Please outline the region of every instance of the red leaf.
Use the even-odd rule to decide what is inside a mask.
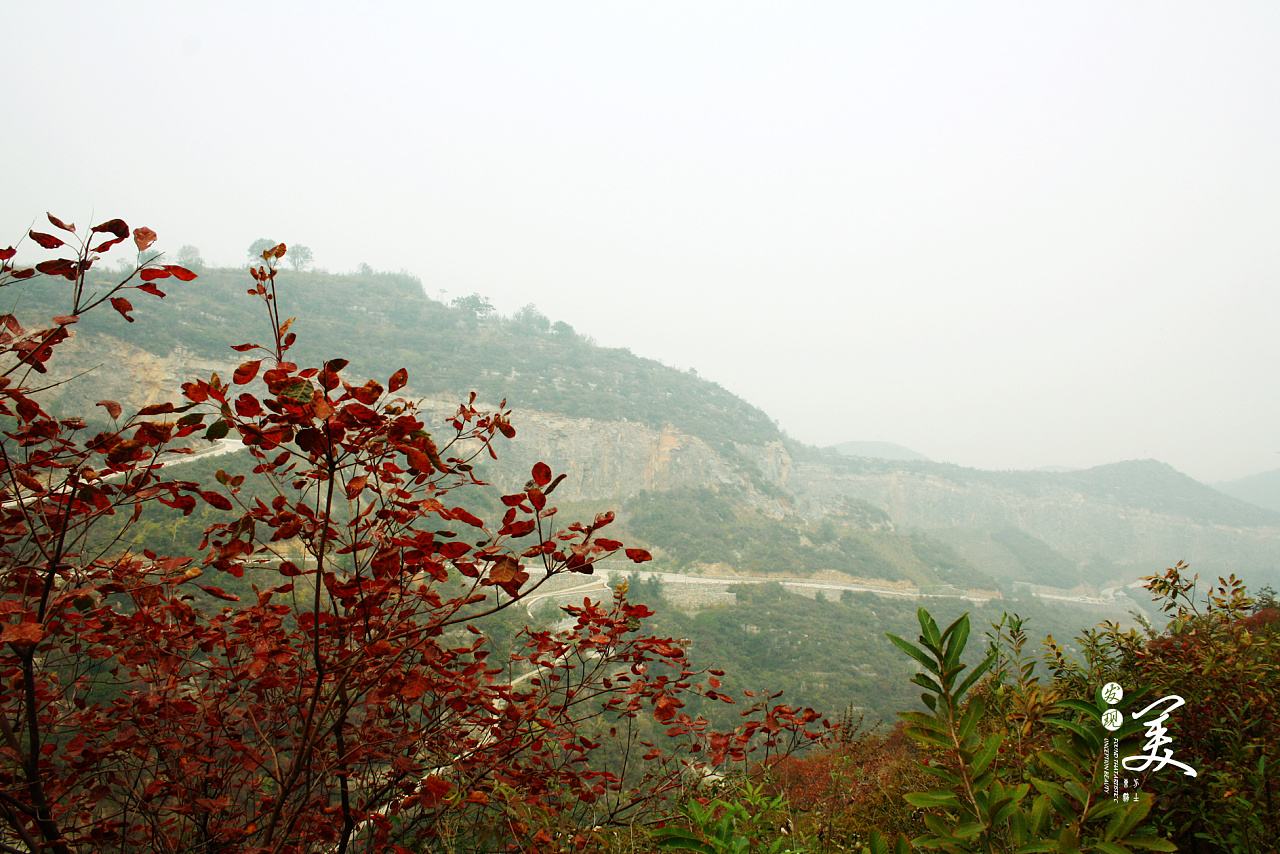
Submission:
[[[415,675],[406,680],[399,690],[399,696],[407,702],[413,702],[421,698],[429,688],[430,684],[426,679],[419,675]]]
[[[42,411],[36,401],[23,395],[18,401],[17,406],[17,410],[19,415],[24,422],[30,422],[40,415]]]
[[[79,315],[59,315],[52,318],[53,322],[59,325],[70,325],[79,322]]]
[[[519,520],[513,522],[507,526],[500,532],[513,538],[517,538],[525,536],[532,532],[536,528],[536,523],[532,520]]]
[[[451,519],[463,522],[474,527],[483,528],[483,521],[466,510],[460,507],[455,507],[448,512]]]
[[[406,385],[408,375],[406,369],[402,368],[391,375],[389,379],[388,386],[389,391],[394,393]]]
[[[256,348],[258,345],[250,343],[245,343],[247,344],[234,345],[230,348],[237,352],[247,352]]]
[[[240,601],[238,597],[225,591],[219,587],[207,585],[197,585],[203,590],[213,596],[220,599],[231,602],[236,602]]]
[[[543,462],[537,462],[532,469],[532,476],[535,483],[539,486],[546,486],[551,480],[552,476],[551,469]]]
[[[7,261],[13,258],[16,254],[16,249],[12,246],[5,249],[0,249],[0,261]]]
[[[30,230],[28,235],[45,249],[55,249],[65,245],[63,241],[55,236]]]
[[[50,213],[47,213],[48,220],[56,227],[66,231],[74,233],[76,229],[74,224],[69,225],[57,217]]]
[[[44,631],[40,623],[32,622],[22,622],[17,624],[6,625],[0,633],[0,643],[11,643],[24,645],[37,643],[44,638]]]
[[[158,297],[163,298],[167,295],[152,283],[147,283],[142,285],[136,286],[138,290]]]
[[[233,375],[233,383],[242,385],[251,382],[257,374],[262,360],[250,360],[240,365],[235,371]]]
[[[232,509],[232,504],[226,497],[216,492],[202,490],[200,493],[201,497],[209,504],[217,509],[227,511]]]
[[[112,307],[124,317],[128,322],[134,322],[134,318],[130,317],[128,313],[133,310],[132,304],[126,299],[122,297],[112,297],[110,300]]]
[[[256,417],[262,414],[263,410],[257,398],[246,392],[237,397],[234,404],[235,410],[239,416],[247,418]]]
[[[48,275],[61,275],[70,280],[74,280],[77,268],[75,262],[67,259],[54,259],[38,263],[35,269],[41,273]]]
[[[619,541],[605,538],[598,538],[595,540],[595,544],[606,550],[612,551],[622,547],[623,544]]]
[[[163,268],[180,280],[186,282],[192,281],[197,278],[197,274],[186,268],[176,265],[167,265]]]
[[[122,407],[118,402],[111,400],[104,400],[99,402],[95,405],[104,406],[112,419],[118,419],[122,412]]]
[[[629,548],[625,550],[625,555],[634,562],[641,563],[653,560],[651,555],[647,550],[636,548]]]
[[[134,241],[139,252],[144,251],[154,243],[157,237],[156,233],[152,229],[145,227],[141,227],[133,230]]]
[[[166,267],[159,267],[143,269],[140,273],[139,276],[142,281],[150,281],[167,278],[172,275]]]
[[[124,239],[129,233],[127,224],[121,219],[116,218],[107,221],[95,226],[91,229],[91,233],[110,233],[119,239]]]
[[[125,238],[121,237],[117,237],[103,242],[92,248],[92,251],[96,253],[104,253],[110,250],[115,245],[121,242]]]
[[[447,559],[456,559],[470,551],[470,546],[461,542],[448,542],[439,546],[438,550],[441,555]]]
[[[406,456],[411,467],[422,473],[430,473],[433,469],[431,461],[427,455],[419,449],[410,447],[405,450]]]
[[[354,500],[363,490],[367,484],[367,476],[362,475],[353,478],[347,483],[345,491],[346,495],[349,500]]]
[[[501,587],[511,598],[517,596],[522,585],[529,578],[528,574],[521,569],[517,560],[508,555],[503,555],[494,563],[484,584]]]
[[[664,723],[670,721],[682,704],[675,698],[668,695],[664,695],[657,700],[655,707],[654,715],[657,720]]]
[[[423,787],[418,794],[418,799],[422,807],[431,808],[439,804],[449,792],[453,786],[447,781],[433,774],[423,782]]]

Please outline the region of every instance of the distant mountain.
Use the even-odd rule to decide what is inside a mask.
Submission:
[[[1280,513],[1280,468],[1234,480],[1212,484],[1219,491],[1233,497],[1270,510]]]
[[[1156,460],[1127,461],[1074,472],[986,471],[945,464],[872,460],[819,452],[797,460],[790,487],[815,509],[834,499],[857,498],[881,509],[899,526],[910,526],[946,543],[968,562],[997,577],[1067,587],[1083,583],[1094,585],[1151,574],[1182,558],[1209,577],[1234,571],[1252,578],[1274,579],[1280,563],[1280,514],[1223,494]]]
[[[506,397],[519,435],[483,473],[499,489],[521,485],[534,461],[545,460],[568,477],[556,494],[566,516],[617,507],[620,533],[653,551],[659,569],[783,576],[834,572],[926,588],[1011,589],[1015,582],[1062,587],[1128,582],[1184,558],[1205,574],[1273,574],[1280,565],[1280,513],[1214,490],[1155,460],[1131,461],[1079,471],[984,471],[930,461],[911,449],[884,442],[849,442],[823,450],[786,439],[768,415],[716,384],[620,349],[603,348],[568,326],[526,310],[509,319],[491,313],[481,299],[448,305],[429,298],[414,278],[390,274],[338,275],[284,271],[279,281],[282,314],[297,317],[295,361],[315,364],[330,357],[350,358],[349,376],[385,378],[402,366],[411,374],[405,393],[421,397],[433,422],[442,423],[470,389],[488,406]],[[94,402],[107,397],[133,406],[173,399],[182,380],[216,371],[226,377],[241,359],[228,345],[263,339],[267,331],[260,305],[244,294],[247,276],[237,270],[210,270],[188,285],[172,285],[165,300],[136,299],[134,327],[112,312],[97,311],[77,324],[53,367],[70,381],[49,390],[59,409],[95,415]],[[33,282],[8,290],[20,321],[29,327],[66,310],[59,282]]]
[[[904,446],[888,442],[870,441],[849,441],[832,446],[833,450],[844,456],[891,460],[914,461],[928,461],[928,457]]]

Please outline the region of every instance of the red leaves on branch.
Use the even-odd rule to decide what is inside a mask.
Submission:
[[[503,555],[491,566],[488,576],[483,583],[500,587],[509,596],[513,597],[517,596],[522,586],[529,578],[528,574],[521,569],[518,561],[509,555]]]
[[[176,265],[163,265],[155,267],[148,267],[141,270],[139,274],[140,279],[147,282],[173,277],[185,282],[189,282],[197,278],[196,274],[186,268]]]
[[[686,710],[692,697],[729,700],[690,666],[679,641],[646,635],[642,622],[653,613],[619,592],[563,608],[569,619],[560,630],[526,628],[506,647],[489,642],[485,619],[523,604],[548,578],[586,572],[624,547],[620,540],[595,537],[614,514],[558,529],[548,497],[565,477],[539,461],[523,491],[501,497],[501,524],[487,524],[464,497],[481,483],[477,465],[515,432],[504,405],[482,412],[474,394],[440,425],[394,394],[407,386],[407,370],[396,370],[385,383],[343,380],[344,359],[302,368],[285,357],[294,339],[281,315],[275,278],[283,243],[265,252],[250,293],[268,313],[273,337],[233,372],[230,384],[216,375],[182,383],[183,403],[156,403],[92,437],[71,416],[58,421],[41,407],[43,391],[18,380],[0,384],[0,411],[12,414],[7,496],[0,508],[0,714],[16,734],[0,751],[0,839],[35,840],[40,850],[149,851],[412,851],[438,848],[441,827],[459,828],[498,847],[528,847],[530,823],[572,822],[585,805],[649,803],[681,788],[687,761],[744,761],[754,748],[799,738],[806,716],[776,705],[752,707],[737,730],[720,733]],[[43,372],[74,319],[102,303],[132,320],[122,287],[162,296],[152,281],[195,278],[185,267],[154,265],[55,319],[55,328],[27,330],[13,316],[0,316],[0,355]],[[184,480],[178,452],[203,449],[205,440],[236,437],[247,474],[216,473],[217,487]],[[643,717],[666,727],[666,741],[623,745],[644,768],[625,781],[599,733]],[[35,269],[84,283],[91,257],[131,235],[124,220],[108,220],[90,230],[111,239]],[[199,549],[169,556],[147,548],[144,525],[206,525]],[[140,252],[153,245],[155,232],[133,231]],[[120,402],[97,403],[120,422]],[[630,560],[649,560],[642,549],[624,549]],[[600,824],[627,819],[605,809]]]

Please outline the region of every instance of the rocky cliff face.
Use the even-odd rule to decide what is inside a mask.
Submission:
[[[784,512],[786,501],[764,484],[786,485],[792,461],[780,441],[759,445],[728,443],[718,450],[702,439],[667,425],[659,429],[637,421],[581,418],[513,406],[517,438],[500,446],[500,459],[493,472],[514,487],[523,482],[533,464],[541,459],[568,476],[557,492],[561,500],[616,502],[641,492],[710,487],[741,496],[745,503],[776,516]],[[127,410],[151,403],[180,400],[182,382],[215,372],[227,380],[239,361],[211,359],[180,348],[161,356],[109,335],[76,335],[59,350],[54,376],[67,381],[50,391],[48,398],[55,406],[92,413],[97,399],[117,399]],[[460,401],[435,395],[422,400],[429,421],[439,426],[440,436],[449,434],[445,425]],[[400,394],[414,398],[412,383]]]
[[[620,501],[645,491],[711,488],[739,497],[744,503],[775,516],[783,514],[789,503],[780,491],[789,476],[790,457],[779,442],[758,446],[735,445],[729,450],[715,448],[701,438],[684,433],[668,425],[660,429],[632,421],[613,421],[569,417],[553,413],[516,409],[512,416],[519,435],[502,450],[502,470],[524,479],[533,463],[542,459],[568,476],[556,493],[563,500]]]

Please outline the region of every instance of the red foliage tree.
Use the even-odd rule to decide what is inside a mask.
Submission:
[[[83,418],[49,413],[38,380],[80,316],[106,303],[132,323],[128,290],[163,298],[158,282],[195,280],[191,270],[153,261],[139,264],[118,283],[101,284],[89,273],[102,254],[132,236],[140,254],[156,235],[111,219],[84,234],[50,214],[57,235],[31,232],[33,242],[69,255],[18,268],[13,247],[0,252],[0,287],[43,274],[71,282],[69,312],[31,330],[6,314],[0,328],[0,463],[0,851],[408,851],[446,837],[463,846],[547,851],[585,843],[579,828],[624,821],[680,784],[683,767],[745,760],[751,751],[814,736],[812,710],[753,706],[735,732],[716,732],[685,708],[694,696],[732,703],[713,676],[691,667],[679,642],[640,631],[649,611],[617,592],[610,601],[566,608],[573,626],[559,631],[525,631],[497,664],[477,623],[504,611],[559,574],[586,573],[619,550],[638,563],[650,556],[601,535],[613,515],[558,528],[549,497],[563,477],[539,462],[523,489],[501,497],[506,513],[491,526],[464,507],[460,496],[482,485],[473,464],[515,433],[504,405],[487,413],[471,397],[436,436],[429,432],[400,369],[383,382],[348,380],[345,359],[303,368],[288,359],[296,335],[282,315],[275,275],[284,245],[265,251],[248,294],[264,302],[270,343],[234,346],[247,357],[227,382],[216,375],[183,384],[183,401],[149,405],[127,416],[120,403],[101,401],[113,426],[94,433]],[[122,546],[144,511],[159,504],[189,516],[201,501],[226,515],[206,530],[200,555],[164,555]],[[255,462],[249,478],[218,473],[218,485],[176,479],[176,463],[206,439],[241,442]],[[615,765],[602,758],[620,744],[628,753]]]

